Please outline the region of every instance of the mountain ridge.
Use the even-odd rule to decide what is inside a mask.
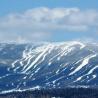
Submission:
[[[98,56],[98,47],[97,43],[89,43],[77,41],[70,41],[68,42],[52,43],[24,44],[4,44],[0,43],[0,92],[6,91],[9,90],[21,90],[39,87],[46,88],[61,88],[69,86],[81,86],[79,87],[88,86],[96,86],[98,85],[97,81],[98,81],[97,77],[98,67],[98,60],[97,62]]]

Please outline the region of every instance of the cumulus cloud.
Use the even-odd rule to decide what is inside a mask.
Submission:
[[[54,8],[52,9],[44,7],[39,7],[41,8],[34,8],[26,11],[22,13],[14,13],[1,17],[0,18],[0,41],[4,40],[4,39],[6,40],[25,41],[23,40],[28,41],[28,40],[35,41],[40,41],[46,40],[50,38],[51,35],[52,37],[53,32],[60,31],[60,30],[66,32],[73,31],[78,32],[83,31],[81,32],[88,31],[92,28],[92,29],[96,29],[98,26],[98,12],[95,10],[81,10],[78,8]]]

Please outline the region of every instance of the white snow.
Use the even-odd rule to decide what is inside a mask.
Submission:
[[[58,69],[56,72],[56,74],[58,74],[60,70]]]
[[[92,75],[94,80],[95,77],[96,79],[96,75]]]
[[[37,73],[40,69],[41,68],[36,68],[38,69],[34,72]]]
[[[28,66],[23,72],[25,73],[26,72],[31,68],[33,67],[31,66],[34,66],[44,54],[48,51],[49,48],[49,44],[48,46],[43,48],[45,49],[41,52],[43,53],[40,53],[36,59],[31,63],[32,64]]]
[[[86,74],[92,74],[94,71],[95,70],[98,68],[98,65],[94,67]]]
[[[82,78],[83,77],[79,77],[79,79],[78,77],[76,81],[80,81]]]
[[[84,59],[81,65],[78,66],[74,71],[69,74],[70,75],[72,75],[76,73],[77,72],[86,65],[88,64],[90,59],[96,57],[96,54],[92,55],[91,55],[85,58]]]
[[[52,63],[50,62],[48,63],[49,67]]]

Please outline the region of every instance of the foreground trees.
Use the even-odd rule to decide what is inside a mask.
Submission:
[[[44,89],[31,91],[27,90],[29,91],[19,92],[14,92],[6,94],[2,94],[1,93],[0,98],[54,98],[52,97],[59,98],[98,98],[98,89],[96,88],[67,88],[65,89]]]

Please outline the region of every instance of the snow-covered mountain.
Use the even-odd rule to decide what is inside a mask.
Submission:
[[[1,43],[0,46],[0,92],[8,90],[21,90],[33,88],[63,88],[67,86],[97,86],[98,84],[98,44],[96,43],[87,43],[76,41],[69,41],[71,42],[52,43],[48,43],[24,44],[9,44]]]

